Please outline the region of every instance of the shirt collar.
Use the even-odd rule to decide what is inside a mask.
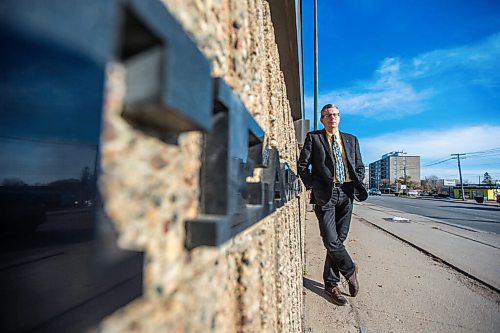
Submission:
[[[340,138],[340,133],[338,130],[335,134],[336,140],[339,141],[340,141],[341,137]],[[329,133],[328,131],[325,131],[329,140],[331,140],[333,135],[333,133]]]

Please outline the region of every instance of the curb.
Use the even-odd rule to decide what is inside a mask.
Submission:
[[[460,204],[465,204],[483,206],[493,206],[495,207],[500,206],[500,204],[495,201],[488,201],[481,203],[476,202],[472,200],[468,200],[464,201],[457,199],[441,199],[437,198],[419,197],[414,197],[411,199],[426,200],[441,201],[446,202],[450,202]],[[412,198],[410,197],[401,197],[404,198]]]

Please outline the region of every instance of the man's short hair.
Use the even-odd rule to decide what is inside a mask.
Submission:
[[[321,118],[323,118],[325,114],[327,109],[333,108],[338,110],[340,113],[340,109],[334,104],[327,104],[323,106],[321,110]]]

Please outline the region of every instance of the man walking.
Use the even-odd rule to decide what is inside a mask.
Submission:
[[[340,122],[340,112],[338,107],[328,103],[322,108],[320,121],[324,125],[324,129],[308,133],[298,161],[298,172],[307,189],[312,189],[312,200],[315,205],[315,213],[318,219],[321,236],[325,247],[327,251],[323,274],[325,290],[332,298],[334,303],[338,305],[347,305],[347,300],[338,286],[341,274],[347,279],[350,296],[355,297],[360,289],[357,278],[357,268],[343,244],[347,237],[350,225],[353,203],[353,199],[364,201],[368,196],[366,190],[362,184],[365,171],[359,147],[358,139],[351,134],[340,132],[338,126]]]

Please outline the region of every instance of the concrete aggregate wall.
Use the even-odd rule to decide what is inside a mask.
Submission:
[[[146,133],[132,126],[121,117],[121,106],[126,92],[124,86],[126,72],[119,64],[109,65],[102,139],[102,174],[100,188],[105,200],[105,208],[119,235],[119,245],[124,248],[144,251],[146,255],[144,271],[144,295],[106,318],[96,330],[110,332],[301,332],[302,301],[303,242],[305,213],[305,198],[303,194],[247,230],[219,247],[200,247],[188,252],[184,246],[185,235],[184,222],[198,214],[199,176],[202,134],[198,132],[181,134],[177,144],[168,144],[153,133]],[[264,130],[270,145],[279,149],[282,162],[287,162],[296,173],[297,147],[284,79],[279,66],[279,56],[267,1],[206,0],[164,0],[166,7],[180,22],[212,64],[214,77],[223,77],[242,100],[247,108]]]

